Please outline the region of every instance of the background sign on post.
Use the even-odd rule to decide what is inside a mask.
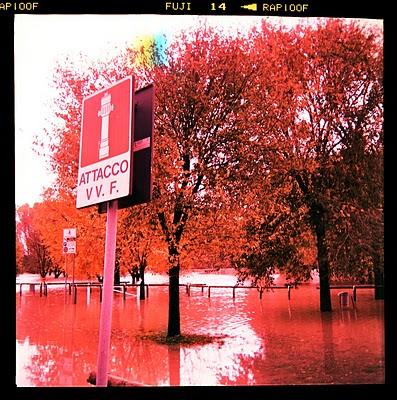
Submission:
[[[69,228],[67,229],[63,229],[63,254],[76,254],[76,228]]]
[[[132,151],[131,151],[133,115],[132,111],[134,82],[132,77],[127,77],[109,87],[83,99],[82,123],[80,143],[80,151],[76,207],[80,208],[128,196],[131,192],[132,162]]]
[[[132,194],[118,200],[118,208],[120,209],[143,203],[148,202],[152,199],[152,167],[153,145],[154,98],[154,85],[151,84],[135,92],[134,99],[134,127],[132,149],[132,157],[131,162],[133,166],[132,190]],[[101,213],[106,213],[106,203],[100,203],[97,210]]]

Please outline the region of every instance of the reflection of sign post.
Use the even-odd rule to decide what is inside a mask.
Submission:
[[[67,357],[66,354],[63,358],[63,364],[61,370],[59,381],[60,384],[65,387],[74,385],[73,384],[73,357]]]

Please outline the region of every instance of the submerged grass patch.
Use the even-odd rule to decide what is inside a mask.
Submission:
[[[224,339],[227,335],[215,335],[201,334],[183,333],[183,334],[170,337],[169,338],[165,332],[155,332],[147,334],[141,335],[138,337],[143,340],[150,340],[163,345],[181,345],[188,346],[203,345],[215,343],[222,344],[224,343]]]

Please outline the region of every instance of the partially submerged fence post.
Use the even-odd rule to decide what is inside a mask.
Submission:
[[[345,307],[347,307],[349,304],[349,297],[348,292],[339,292],[338,294],[339,300],[339,304],[340,308]]]
[[[236,296],[236,289],[240,288],[255,288],[258,290],[260,299],[262,299],[264,290],[268,287],[250,286],[245,287],[237,285],[215,285],[209,286],[206,284],[198,284],[186,283],[179,286],[185,286],[187,295],[190,296],[192,287],[200,287],[203,294],[204,292],[204,288],[208,287],[208,297],[211,298],[211,288],[232,288],[232,296],[234,300]],[[69,294],[71,294],[74,289],[73,298],[74,305],[77,303],[77,292],[78,286],[86,286],[87,292],[87,298],[91,295],[93,287],[99,286],[100,294],[100,302],[102,302],[103,288],[103,284],[99,283],[86,282],[72,283],[59,283],[64,286],[66,291],[66,285],[69,285]],[[23,285],[30,285],[31,291],[34,292],[34,285],[40,285],[40,298],[43,294],[47,297],[48,293],[48,284],[55,285],[58,283],[51,282],[49,284],[43,281],[44,282],[38,283],[22,282],[18,283],[20,292],[20,296],[22,296],[23,290]],[[133,285],[129,285],[124,282],[118,286],[120,290],[116,290],[123,294],[123,298],[125,301],[128,290],[128,286],[138,286],[143,287],[144,292],[146,289],[146,296],[149,297],[149,286],[167,286],[167,284],[155,284]],[[269,289],[287,289],[288,297],[289,301],[291,298],[291,291],[292,285],[286,284],[283,286],[270,286]],[[360,285],[353,286],[353,294],[352,298],[356,299],[356,295],[357,289],[368,286]],[[121,288],[123,288],[121,292]]]
[[[356,285],[353,285],[353,289],[352,287],[353,291],[353,299],[355,303],[356,301],[356,295],[357,289]]]
[[[72,285],[74,286],[74,304],[78,303],[77,302],[77,286],[76,284]]]
[[[91,303],[90,302],[91,290],[91,286],[89,285],[88,284],[86,288],[87,298],[87,304]]]

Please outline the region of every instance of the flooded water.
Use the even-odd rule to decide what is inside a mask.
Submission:
[[[136,288],[129,287],[125,301],[121,293],[114,293],[111,345],[109,373],[140,384],[157,386],[228,385],[351,384],[384,383],[384,324],[383,301],[374,300],[373,289],[358,289],[356,306],[339,307],[338,290],[332,290],[333,313],[319,313],[319,292],[314,282],[292,290],[289,301],[286,288],[265,292],[261,300],[256,289],[237,288],[233,299],[231,288],[212,288],[208,297],[208,288],[192,287],[189,297],[184,286],[180,290],[181,330],[185,333],[223,335],[223,340],[203,345],[160,345],[141,336],[166,332],[168,315],[168,288],[159,286],[149,287],[149,298],[140,301]],[[49,286],[47,296],[40,296],[37,285],[34,293],[25,285],[21,296],[17,284],[16,303],[16,386],[91,386],[87,381],[88,374],[96,369],[96,364],[100,310],[99,289],[94,287],[91,293],[84,287],[77,289],[77,305],[63,286]],[[201,283],[209,285],[234,285],[237,279],[231,274],[192,274],[181,278],[181,283]],[[146,283],[168,282],[166,276],[147,274]],[[19,276],[18,280],[23,283],[29,277]]]

